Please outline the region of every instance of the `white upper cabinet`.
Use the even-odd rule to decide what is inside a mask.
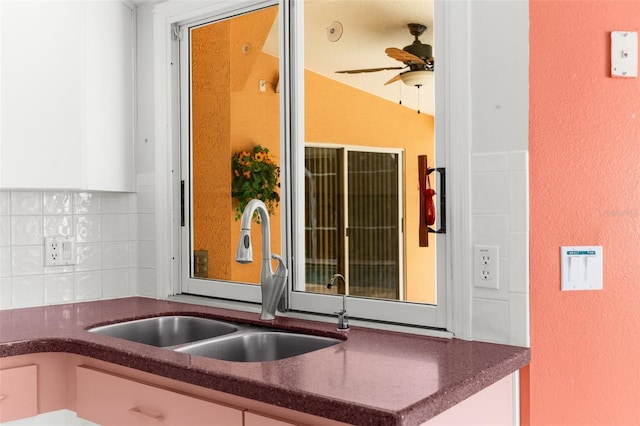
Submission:
[[[3,0],[0,4],[0,35],[1,39],[0,88],[0,187],[15,189],[80,189],[110,191],[135,191],[134,124],[135,11],[120,0],[94,1],[45,1]]]

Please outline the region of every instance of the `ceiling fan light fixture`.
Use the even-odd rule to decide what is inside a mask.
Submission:
[[[429,86],[433,85],[434,79],[434,72],[425,70],[417,70],[415,71],[411,71],[400,74],[400,78],[405,85],[412,86],[420,87],[423,86]]]

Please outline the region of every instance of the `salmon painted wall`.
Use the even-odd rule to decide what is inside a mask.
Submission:
[[[535,425],[630,425],[639,423],[640,391],[640,79],[610,78],[610,32],[617,30],[640,31],[640,1],[564,1],[530,0],[530,298],[532,363],[523,376],[523,422]],[[563,245],[602,245],[604,253],[604,287],[602,291],[560,292],[559,247]]]

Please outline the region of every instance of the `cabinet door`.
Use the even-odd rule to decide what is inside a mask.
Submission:
[[[28,365],[28,366],[4,369],[0,371],[0,423],[23,418],[34,416],[38,414],[38,410],[37,365]]]
[[[86,154],[87,188],[94,190],[121,191],[134,191],[134,64],[135,18],[134,11],[120,0],[86,2],[86,110]]]
[[[2,123],[0,137],[0,187],[15,188],[79,188],[83,178],[83,115],[84,97],[83,90],[84,58],[84,6],[82,2],[67,1],[55,2],[3,0],[0,4],[1,58],[0,109]]]
[[[81,189],[111,191],[134,191],[134,117],[135,93],[134,80],[135,12],[121,0],[93,1],[63,0],[59,1],[1,0],[0,5],[1,56],[0,83],[0,188],[30,189]]]
[[[243,426],[243,410],[209,401],[109,374],[80,365],[76,370],[77,376],[77,416],[104,425],[188,425],[193,426],[202,425]]]

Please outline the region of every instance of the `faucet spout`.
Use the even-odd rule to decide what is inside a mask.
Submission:
[[[342,295],[342,299],[343,305],[342,310],[334,313],[338,315],[338,322],[337,329],[340,331],[349,331],[348,317],[346,307],[346,292]],[[337,279],[342,279],[346,286],[346,281],[344,276],[340,273],[336,273],[330,277],[329,283],[327,284],[327,288],[331,289]]]
[[[236,261],[244,264],[253,262],[251,238],[251,222],[254,212],[257,211],[260,217],[262,237],[262,261],[260,282],[262,298],[261,320],[271,320],[275,319],[276,307],[285,287],[288,274],[288,270],[283,260],[279,255],[271,253],[270,240],[270,225],[268,209],[262,201],[254,199],[248,203],[243,212],[241,223],[241,232],[236,254]],[[272,269],[271,259],[275,259],[278,263],[275,273]]]

